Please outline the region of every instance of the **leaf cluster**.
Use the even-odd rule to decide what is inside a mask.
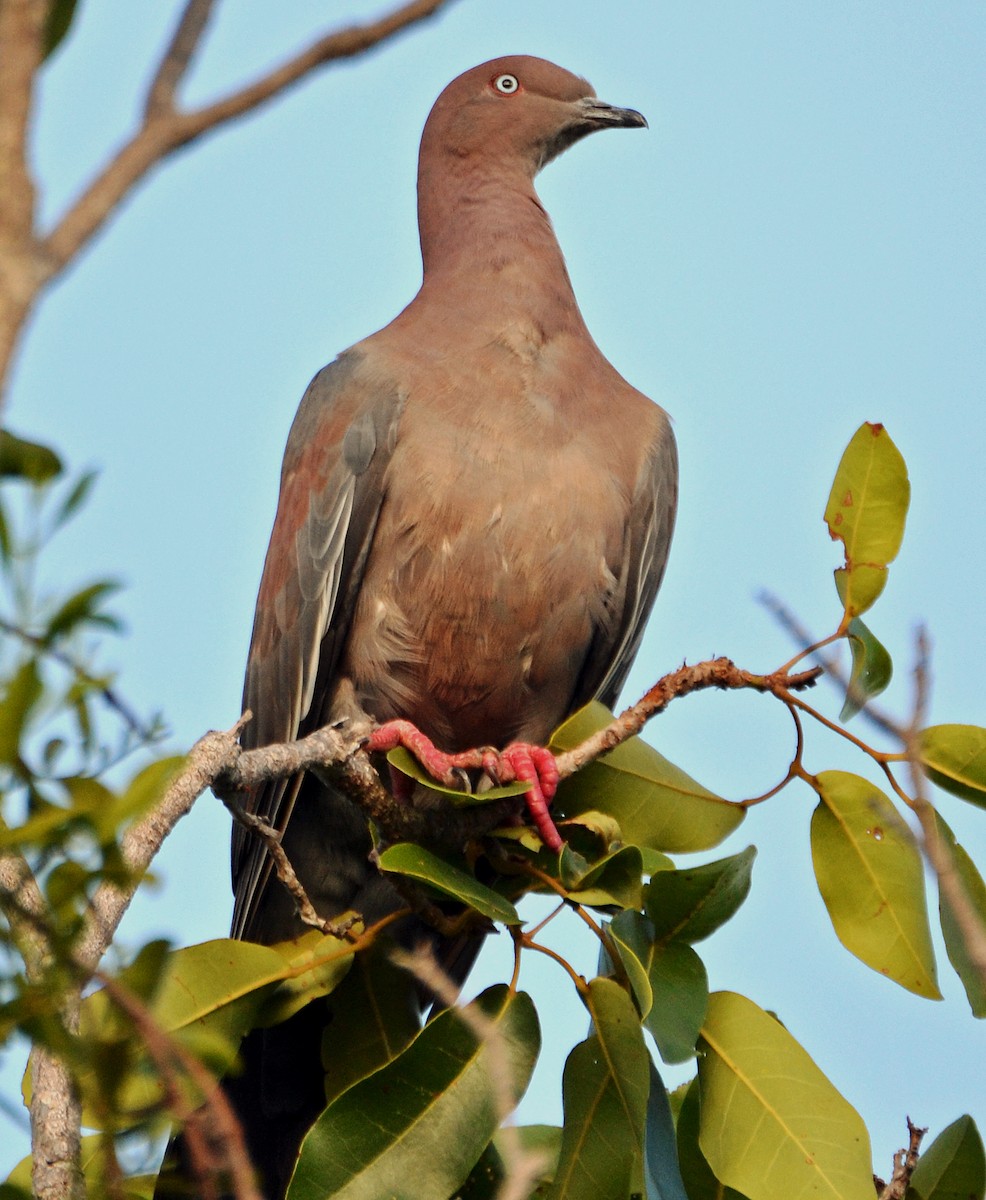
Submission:
[[[861,618],[879,598],[903,536],[908,500],[907,468],[883,427],[863,425],[845,450],[826,509],[827,526],[846,552],[834,579],[840,606],[837,629],[773,673],[771,691],[797,727],[797,748],[780,785],[765,796],[735,803],[715,794],[638,738],[631,738],[563,782],[554,809],[565,846],[553,854],[527,825],[504,825],[453,854],[405,842],[379,847],[379,868],[399,881],[419,912],[458,910],[461,921],[501,925],[514,942],[514,976],[463,1008],[450,1006],[420,1029],[394,999],[402,966],[387,954],[386,928],[353,921],[342,935],[317,933],[274,948],[221,940],[176,951],[154,942],[81,1004],[78,1028],[70,1031],[44,993],[54,975],[8,977],[2,1032],[26,1031],[70,1060],[88,1126],[97,1130],[89,1155],[92,1194],[149,1194],[148,1182],[122,1181],[116,1159],[120,1143],[209,1104],[209,1090],[188,1062],[208,1067],[207,1080],[231,1068],[245,1032],[281,1022],[314,999],[331,994],[338,1000],[326,1050],[326,1108],[304,1140],[288,1197],[414,1195],[418,1200],[533,1195],[562,1200],[650,1197],[662,1200],[785,1200],[794,1194],[857,1200],[878,1195],[867,1132],[861,1118],[777,1017],[732,990],[711,992],[700,946],[738,913],[753,883],[756,850],[680,865],[675,855],[706,855],[742,824],[749,809],[796,785],[815,793],[810,850],[821,901],[842,944],[869,968],[920,997],[940,999],[923,866],[924,855],[944,855],[960,890],[939,886],[939,917],[949,957],[976,1017],[986,1016],[986,981],[977,935],[986,920],[986,883],[926,794],[926,782],[979,807],[986,807],[986,730],[973,726],[896,723],[872,708],[892,672],[891,657]],[[105,623],[99,587],[80,590],[32,621],[6,674],[2,743],[10,794],[36,794],[3,844],[41,867],[56,969],[71,982],[73,952],[93,885],[121,867],[120,838],[128,823],[153,804],[175,763],[158,761],[121,789],[104,782],[112,758],[89,758],[93,771],[59,774],[37,751],[42,707],[64,716],[74,710],[49,681],[53,650],[68,660],[70,637]],[[589,1032],[568,1054],[562,1082],[564,1125],[511,1129],[505,1120],[528,1084],[542,1044],[538,1013],[519,983],[529,954],[547,955],[584,1004]],[[962,1115],[907,1167],[892,1195],[924,1200],[986,1194],[986,1160],[973,1118]],[[853,653],[840,722],[834,721],[783,684],[795,664],[844,639]],[[524,897],[533,891],[557,898],[556,916],[578,920],[599,941],[599,973],[586,979],[524,919]],[[807,768],[809,722],[818,722],[853,744],[882,787],[863,774]],[[552,737],[552,750],[562,755],[611,722],[611,714],[595,703],[574,716]],[[696,1078],[669,1096],[658,1065],[694,1061]],[[846,727],[856,715],[873,716],[891,748],[873,747]],[[87,667],[71,677],[93,704],[106,702],[98,677]],[[3,571],[12,576],[17,558],[5,517]],[[474,796],[448,792],[464,806],[502,797],[510,788]],[[14,472],[23,487],[47,488],[33,477],[44,463]],[[415,764],[394,751],[392,766],[421,778]]]

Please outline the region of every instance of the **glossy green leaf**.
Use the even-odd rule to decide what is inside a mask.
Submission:
[[[381,941],[357,956],[349,973],[331,995],[332,1018],[325,1028],[322,1039],[322,1056],[326,1102],[330,1102],[349,1087],[395,1059],[410,1043],[420,1030],[418,985],[411,974],[391,961],[389,946]]]
[[[644,1143],[644,1175],[647,1200],[689,1200],[679,1168],[675,1126],[668,1094],[656,1066],[650,1060],[649,1065],[650,1077]]]
[[[947,1127],[922,1153],[911,1179],[906,1200],[983,1200],[986,1189],[986,1163],[982,1139],[971,1116],[964,1115]]]
[[[688,1200],[748,1200],[742,1194],[718,1181],[699,1146],[700,1110],[700,1098],[699,1081],[696,1077],[686,1090],[677,1122],[677,1147],[680,1169],[687,1186]]]
[[[841,771],[826,771],[813,778],[821,801],[811,819],[812,856],[817,884],[838,937],[845,947],[864,963],[909,990],[929,998],[940,999],[927,910],[923,865],[915,838],[887,797],[867,779]]]
[[[412,878],[475,909],[492,920],[508,924],[520,924],[520,918],[515,907],[498,893],[478,882],[472,875],[422,847],[411,843],[399,843],[388,848],[380,855],[379,866],[383,870]]]
[[[57,477],[63,471],[62,463],[58,455],[48,447],[19,437],[8,430],[0,430],[0,478],[18,478],[26,480],[36,485],[41,485]]]
[[[681,771],[640,738],[632,738],[562,782],[554,806],[556,816],[570,816],[596,809],[615,817],[627,843],[671,853],[704,850],[718,844],[742,822],[745,810],[718,797]],[[550,747],[556,751],[570,750],[610,722],[612,715],[603,705],[595,701],[575,714],[553,734]]]
[[[573,1049],[566,1063],[563,1080],[565,1122],[558,1168],[548,1196],[553,1200],[627,1200],[632,1182],[640,1177],[643,1160],[643,1139],[649,1083],[649,1059],[636,1011],[628,995],[613,981],[599,977],[590,982],[588,1004],[595,1028],[592,1035]]]
[[[716,1178],[753,1200],[787,1200],[799,1196],[820,1200],[874,1200],[869,1134],[857,1112],[832,1086],[807,1053],[779,1023],[747,998],[728,991],[713,994],[703,1032],[704,1054],[698,1059],[701,1093],[699,1146]]]
[[[844,542],[846,565],[837,581],[840,596],[850,617],[858,616],[870,606],[882,590],[886,565],[896,557],[902,541],[909,500],[910,489],[905,462],[882,424],[864,423],[852,438],[841,459],[824,514],[832,538]]]
[[[404,746],[397,746],[386,755],[389,764],[432,791],[449,797],[459,808],[484,804],[496,799],[523,794],[528,790],[524,783],[518,782],[493,787],[477,792],[469,792],[443,785],[431,777],[414,756]]]
[[[949,960],[962,982],[973,1015],[978,1018],[986,1018],[986,986],[981,971],[970,954],[960,925],[943,889],[939,885],[939,911],[942,931]],[[938,834],[950,849],[956,872],[967,897],[983,926],[986,927],[986,884],[973,861],[965,850],[956,840],[952,831],[940,814],[936,813]]]
[[[655,929],[655,936],[660,943],[676,939],[690,942],[699,941],[707,937],[733,916],[748,895],[756,849],[751,846],[739,854],[714,862],[693,867],[660,872],[653,876],[645,891],[645,909]]]
[[[514,1102],[526,1089],[541,1041],[534,1006],[525,994],[512,994],[502,985],[489,989],[470,1008],[481,1013],[494,1026],[495,1048],[487,1047],[455,1011],[445,1011],[428,1024],[406,1050],[391,1063],[348,1089],[328,1107],[303,1141],[300,1158],[287,1194],[288,1200],[356,1200],[413,1194],[416,1200],[447,1200],[468,1177],[470,1170],[489,1143],[498,1124],[493,1072],[505,1077]]]
[[[882,693],[890,683],[893,671],[892,661],[888,652],[867,627],[857,616],[850,621],[848,636],[852,659],[852,666],[847,696],[840,714],[840,721],[848,721],[871,699]]]
[[[943,724],[930,727],[921,732],[919,743],[920,757],[930,779],[941,788],[981,807],[986,807],[986,729],[978,726],[961,724]]]

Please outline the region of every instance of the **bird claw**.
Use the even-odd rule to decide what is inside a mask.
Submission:
[[[446,786],[459,787],[463,770],[482,768],[497,785],[518,781],[528,785],[525,801],[531,818],[543,842],[553,853],[562,850],[563,842],[548,809],[558,787],[559,777],[555,756],[546,748],[526,743],[513,743],[502,751],[487,747],[451,754],[442,751],[409,720],[392,720],[377,727],[371,734],[365,747],[368,752],[387,752],[398,746],[406,748],[433,779]]]

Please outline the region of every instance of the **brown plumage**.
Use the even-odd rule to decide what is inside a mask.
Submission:
[[[433,107],[422,137],[417,200],[425,277],[418,295],[387,327],[354,346],[316,376],[302,401],[285,453],[279,505],[261,583],[243,701],[255,714],[242,739],[250,747],[292,739],[353,712],[411,720],[444,751],[517,741],[541,743],[566,716],[595,696],[612,704],[634,657],[665,566],[676,504],[677,458],[667,415],[625,381],[596,348],[578,309],[559,246],[532,182],[539,168],[593,129],[645,124],[640,114],[599,103],[587,82],[543,60],[516,55],[484,64],[453,80]],[[351,803],[307,777],[252,795],[249,806],[285,831],[284,845],[316,906],[327,916],[354,906],[373,920],[397,902],[370,862],[366,823]],[[269,942],[301,930],[259,844],[237,827],[233,835],[234,934]]]

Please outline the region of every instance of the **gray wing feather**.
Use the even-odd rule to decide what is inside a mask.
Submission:
[[[264,569],[244,686],[243,705],[255,714],[241,741],[246,749],[304,736],[319,725],[327,691],[333,683],[383,498],[385,472],[393,447],[404,401],[395,388],[370,388],[358,381],[358,358],[350,352],[319,373],[307,390],[290,432],[282,475],[281,500]],[[233,936],[247,937],[272,870],[264,845],[240,826],[233,826],[232,867],[234,894]],[[247,808],[283,833],[302,782],[300,777],[259,789],[245,798]],[[317,485],[310,489],[292,475],[315,477]]]
[[[577,708],[593,699],[599,699],[610,708],[614,706],[640,646],[647,620],[662,580],[667,561],[676,513],[678,468],[676,446],[669,425],[645,462],[633,499],[626,532],[620,576],[611,607],[612,621],[598,631],[581,674],[573,707]]]

